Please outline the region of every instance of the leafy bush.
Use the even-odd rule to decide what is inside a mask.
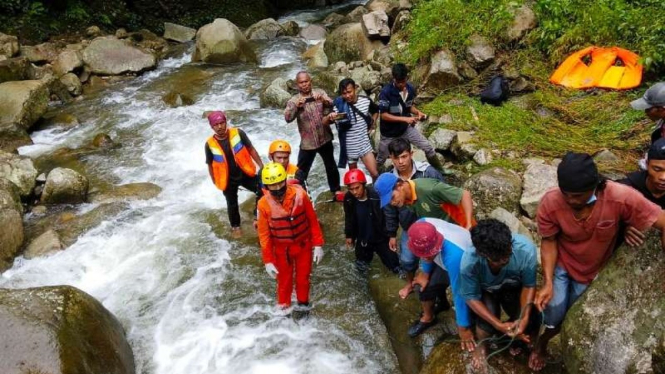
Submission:
[[[569,53],[592,44],[602,46],[617,46],[632,50],[640,55],[646,68],[655,71],[665,71],[665,1],[659,0],[538,0],[534,3],[540,26],[531,34],[531,39],[539,49],[548,54],[555,61],[560,61]]]

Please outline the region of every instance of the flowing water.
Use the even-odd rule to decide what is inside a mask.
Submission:
[[[359,276],[352,265],[351,256],[339,243],[327,243],[324,262],[315,268],[312,276],[314,309],[309,319],[296,322],[274,311],[274,281],[264,273],[255,236],[245,218],[244,229],[248,238],[235,242],[229,240],[224,198],[209,180],[203,150],[204,142],[211,132],[202,114],[205,110],[225,109],[231,123],[244,129],[265,160],[269,142],[283,137],[296,146],[299,138],[295,124],[285,125],[281,110],[260,109],[258,95],[261,89],[278,76],[290,78],[305,66],[299,58],[307,43],[291,37],[256,45],[260,61],[258,65],[241,64],[216,66],[189,63],[191,49],[182,56],[163,61],[156,70],[96,94],[86,95],[81,101],[53,110],[76,114],[82,125],[70,130],[48,129],[32,134],[35,145],[23,148],[20,153],[34,157],[47,155],[62,147],[75,148],[87,144],[94,135],[104,131],[123,146],[105,153],[88,156],[82,161],[94,187],[148,181],[163,187],[161,195],[148,201],[132,202],[127,209],[80,236],[70,248],[52,256],[27,260],[20,257],[0,278],[0,286],[13,288],[65,284],[76,286],[97,298],[122,321],[134,351],[138,373],[171,374],[234,373],[398,373],[397,363],[385,330],[367,290],[366,280]],[[195,97],[196,104],[170,109],[160,97],[172,89]],[[327,188],[321,162],[318,158],[309,179],[315,195]],[[284,17],[305,24],[321,18],[333,8],[320,12],[295,12]],[[95,208],[91,203],[78,208],[82,212]],[[242,192],[241,199],[250,199],[250,193]]]

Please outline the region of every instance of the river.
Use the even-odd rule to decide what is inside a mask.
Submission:
[[[83,162],[93,188],[102,189],[109,185],[148,181],[163,187],[161,195],[150,200],[130,203],[129,208],[82,234],[69,249],[48,257],[29,260],[19,257],[12,268],[0,276],[0,287],[18,288],[65,284],[82,289],[101,301],[123,324],[135,355],[138,373],[152,374],[255,373],[399,373],[398,365],[385,329],[368,292],[367,281],[355,271],[349,252],[339,243],[326,243],[326,259],[312,271],[312,317],[298,322],[277,314],[274,308],[274,282],[264,271],[254,233],[245,219],[246,240],[230,242],[223,195],[209,181],[202,146],[211,132],[202,114],[205,110],[226,109],[230,123],[244,128],[265,161],[269,142],[283,137],[296,146],[299,138],[295,124],[285,125],[281,110],[260,109],[258,93],[277,76],[291,78],[305,66],[299,55],[307,46],[304,41],[290,37],[256,44],[259,65],[240,64],[217,66],[189,63],[192,47],[183,55],[162,61],[156,70],[88,96],[74,103],[51,109],[76,115],[82,124],[70,130],[48,129],[32,133],[34,145],[22,148],[19,153],[33,157],[48,155],[61,147],[77,148],[85,144],[97,133],[106,132],[123,147],[84,158]],[[169,109],[160,97],[173,89],[196,98],[194,105]],[[292,12],[281,19],[295,19],[302,25],[321,19],[336,8],[322,10]],[[309,179],[315,195],[326,189],[322,164],[318,157]],[[91,203],[78,207],[81,213],[95,208]],[[240,199],[250,199],[250,193],[243,192]]]

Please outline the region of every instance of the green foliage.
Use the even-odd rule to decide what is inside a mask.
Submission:
[[[635,51],[641,56],[646,67],[654,71],[662,71],[665,67],[665,0],[644,0],[640,1],[624,0],[536,0],[535,9],[540,25],[531,35],[531,39],[540,50],[550,55],[553,61],[559,62],[569,53],[589,45],[610,46],[615,45]]]
[[[76,24],[84,24],[88,22],[90,18],[88,13],[82,4],[78,1],[69,1],[67,8],[65,12],[65,17],[68,22]]]
[[[423,111],[436,116],[447,114],[452,118],[452,123],[445,128],[461,131],[475,131],[475,138],[479,146],[489,149],[499,149],[503,151],[513,151],[524,157],[560,157],[568,150],[593,153],[604,148],[609,148],[621,155],[627,166],[633,165],[640,152],[635,150],[647,143],[648,129],[651,123],[644,120],[644,112],[629,110],[629,102],[635,98],[638,94],[613,91],[600,91],[588,92],[568,90],[546,84],[540,89],[532,93],[514,98],[498,107],[481,104],[478,99],[459,94],[451,94],[440,96],[432,102],[424,106]]]
[[[471,35],[476,34],[501,42],[505,31],[512,21],[511,10],[520,5],[524,1],[494,0],[424,0],[419,2],[413,12],[413,19],[406,28],[409,43],[407,49],[400,54],[400,59],[414,65],[420,61],[427,60],[429,56],[440,48],[445,47],[458,54],[463,52]]]

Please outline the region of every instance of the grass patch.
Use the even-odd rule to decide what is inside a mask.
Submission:
[[[423,106],[423,111],[434,116],[449,115],[452,121],[446,128],[459,131],[474,131],[478,147],[515,153],[519,158],[536,157],[548,159],[559,158],[567,151],[594,153],[604,148],[611,149],[622,161],[616,169],[629,170],[634,169],[636,161],[641,156],[643,149],[649,142],[649,136],[653,123],[647,119],[642,111],[631,110],[629,103],[641,93],[597,90],[583,91],[566,89],[550,84],[547,80],[545,63],[537,59],[537,54],[529,56],[520,51],[513,60],[532,74],[537,90],[520,96],[514,96],[500,107],[481,104],[477,97],[468,95],[469,89],[459,88],[439,96],[433,101]],[[490,166],[503,166],[514,170],[522,168],[512,160],[498,158]],[[432,127],[427,130],[431,133],[436,128]]]

